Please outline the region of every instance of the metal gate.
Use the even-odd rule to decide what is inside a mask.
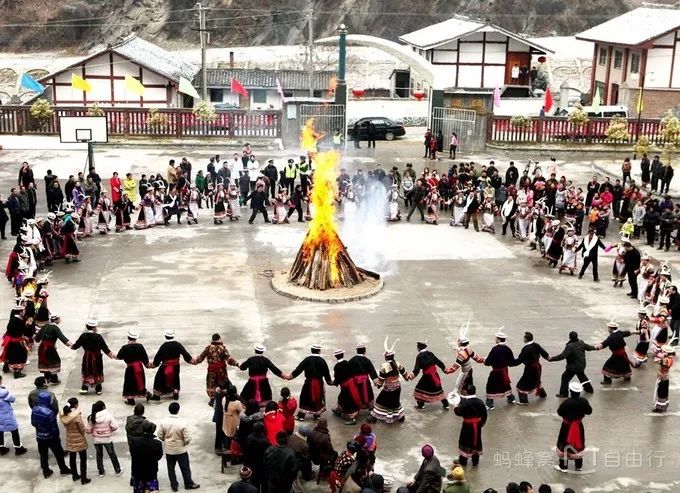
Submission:
[[[316,131],[324,134],[324,138],[319,141],[319,148],[328,148],[332,147],[332,138],[335,131],[340,130],[344,138],[346,130],[345,115],[345,106],[334,104],[304,104],[300,105],[299,116],[299,127],[302,128],[309,118],[313,118]]]
[[[473,110],[440,107],[433,108],[431,128],[435,134],[441,130],[444,136],[444,151],[447,152],[451,134],[455,132],[458,138],[458,148],[468,153],[473,146],[476,120],[476,112]]]

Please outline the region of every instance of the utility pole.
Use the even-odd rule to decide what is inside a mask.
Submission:
[[[207,45],[209,41],[209,35],[206,29],[205,11],[200,2],[194,7],[197,9],[199,18],[199,30],[201,49],[201,96],[204,101],[208,100],[207,90],[206,65]]]
[[[308,40],[307,44],[308,58],[308,71],[309,93],[310,98],[314,97],[314,71],[313,48],[313,9],[307,16],[308,24]]]

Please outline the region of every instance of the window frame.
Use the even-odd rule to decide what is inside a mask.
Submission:
[[[623,63],[623,51],[616,49],[615,48],[613,55],[613,68],[616,69],[622,69]]]
[[[223,103],[224,101],[224,89],[220,88],[210,88],[209,90],[209,94],[210,102],[213,103]],[[220,99],[215,99],[214,97],[215,93],[220,95]]]
[[[267,90],[265,89],[251,89],[250,91],[252,95],[252,102],[255,104],[266,104],[267,102]],[[258,100],[260,95],[261,97],[262,95],[263,100]]]
[[[602,66],[605,66],[607,62],[607,48],[603,47],[599,47],[598,58],[598,64]]]
[[[632,53],[630,57],[630,73],[633,74],[639,74],[640,69],[641,55],[638,53]],[[634,68],[634,64],[635,66],[635,71]]]

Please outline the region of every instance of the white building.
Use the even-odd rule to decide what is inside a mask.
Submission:
[[[185,106],[184,95],[178,92],[179,78],[184,77],[191,82],[198,68],[175,55],[138,37],[134,33],[127,36],[117,43],[98,50],[63,69],[57,71],[38,79],[47,88],[43,95],[56,106],[80,106],[96,103],[102,106],[160,108]],[[145,86],[144,97],[140,96],[126,89],[125,80],[126,74],[134,77]],[[71,84],[72,73],[86,80],[92,86],[92,90],[87,92],[73,88]],[[187,101],[189,107],[194,101]]]
[[[248,109],[281,109],[283,105],[282,98],[277,89],[277,78],[280,82],[283,94],[286,98],[301,97],[309,97],[309,72],[301,70],[265,70],[259,69],[215,68],[206,70],[207,85],[210,101],[219,107],[228,107]],[[337,74],[333,71],[315,71],[312,80],[315,99],[325,97],[334,89],[334,79]],[[247,101],[243,96],[231,92],[231,79],[236,79],[248,92]],[[199,72],[194,83],[195,87],[201,87],[201,73]]]
[[[529,72],[531,66],[531,58],[533,54],[547,54],[553,52],[528,39],[486,22],[472,20],[461,16],[454,16],[453,18],[401,36],[399,40],[437,67],[450,82],[447,87],[458,88],[493,88],[511,84],[530,85]]]
[[[593,57],[593,69],[590,87],[592,96],[599,87],[602,104],[613,105],[626,105],[635,114],[640,89],[644,86],[643,111],[651,117],[659,115],[668,109],[680,103],[680,50],[677,45],[680,41],[680,10],[667,8],[641,7],[578,34],[576,39],[594,42]]]

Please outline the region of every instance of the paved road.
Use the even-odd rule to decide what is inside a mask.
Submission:
[[[350,252],[361,266],[376,261],[385,277],[385,289],[374,298],[346,305],[324,305],[292,301],[274,294],[263,271],[288,267],[306,231],[303,225],[232,224],[214,227],[209,218],[200,218],[199,226],[162,228],[97,237],[81,243],[83,262],[74,265],[56,264],[50,290],[50,307],[63,315],[63,329],[74,340],[88,317],[100,319],[106,339],[115,350],[124,343],[127,330],[134,326],[150,353],[161,344],[163,330],[171,326],[193,354],[200,352],[215,331],[222,333],[233,354],[241,360],[249,355],[253,344],[264,341],[273,360],[288,372],[308,351],[310,343],[322,341],[327,360],[336,346],[350,350],[359,339],[367,339],[370,356],[379,364],[385,335],[398,339],[397,358],[410,368],[416,355],[415,339],[424,333],[435,352],[449,364],[453,359],[452,347],[459,325],[470,318],[472,346],[484,355],[493,344],[493,334],[502,324],[510,335],[509,346],[519,352],[522,332],[530,329],[551,354],[562,350],[568,330],[576,330],[591,344],[604,339],[606,321],[615,314],[625,328],[634,322],[636,305],[605,281],[599,284],[556,273],[523,245],[503,237],[451,228],[446,225],[394,224],[365,232],[371,241],[343,226]],[[558,492],[563,484],[584,492],[645,491],[672,491],[680,488],[677,478],[678,457],[674,432],[678,421],[677,394],[680,378],[675,371],[671,381],[671,413],[663,418],[650,413],[655,375],[651,367],[638,370],[630,384],[616,384],[606,392],[598,386],[590,399],[595,413],[586,420],[587,442],[590,448],[585,475],[562,475],[551,467],[559,420],[554,413],[559,402],[554,398],[563,364],[545,364],[543,377],[550,398],[522,408],[497,404],[484,431],[485,454],[480,468],[467,474],[476,491],[491,486],[500,490],[508,480],[551,483]],[[455,455],[460,419],[434,405],[421,413],[412,408],[412,383],[407,383],[403,393],[408,415],[404,425],[376,426],[379,445],[377,470],[403,481],[416,472],[421,444],[431,442],[447,467]],[[204,390],[204,368],[183,367],[182,415],[192,423],[196,437],[190,449],[195,478],[206,491],[222,491],[234,474],[219,475],[219,463],[212,453],[213,425]],[[29,379],[5,381],[18,396],[17,415],[29,453],[19,459],[7,455],[2,462],[18,467],[4,484],[9,491],[81,491],[69,478],[46,481],[41,478],[25,400],[36,372],[34,362],[28,367]],[[35,164],[36,176],[41,178],[48,166],[63,176],[84,163],[81,151],[4,151],[0,156],[0,191],[14,183],[18,163],[25,159]],[[168,158],[182,156],[171,150],[112,148],[98,151],[97,166],[103,177],[114,171],[163,171]],[[365,151],[347,158],[347,167],[414,160],[421,167],[418,144],[408,141],[380,145],[374,156]],[[130,411],[120,397],[124,367],[120,362],[106,361],[106,380],[103,399],[121,423]],[[54,389],[61,401],[78,393],[80,355],[63,350],[63,383]],[[128,491],[127,480],[109,475],[103,479],[95,478],[91,485],[111,492]],[[338,449],[356,430],[329,416],[334,443]],[[607,353],[590,353],[588,375],[596,382]],[[567,173],[588,179],[588,163],[559,163]],[[129,471],[129,459],[122,432],[114,440],[124,468]],[[165,416],[167,403],[149,405],[147,416],[154,421]],[[186,153],[196,165],[215,152],[189,149]],[[0,301],[0,311],[7,314],[13,301],[9,287]],[[476,368],[477,384],[482,390],[487,368]],[[447,391],[454,387],[455,375],[443,377]],[[289,382],[293,393],[299,392],[302,380]],[[242,375],[231,372],[238,387],[244,384]],[[333,404],[338,392],[331,388],[327,400]],[[80,399],[86,411],[95,397]],[[0,253],[8,253],[10,242],[1,242]],[[611,261],[602,259],[603,280]],[[162,484],[168,489],[164,465],[160,473]],[[491,156],[465,156],[480,162]],[[515,382],[519,377],[520,369],[510,371]],[[276,391],[284,382],[274,381]],[[283,159],[284,152],[270,154]]]

